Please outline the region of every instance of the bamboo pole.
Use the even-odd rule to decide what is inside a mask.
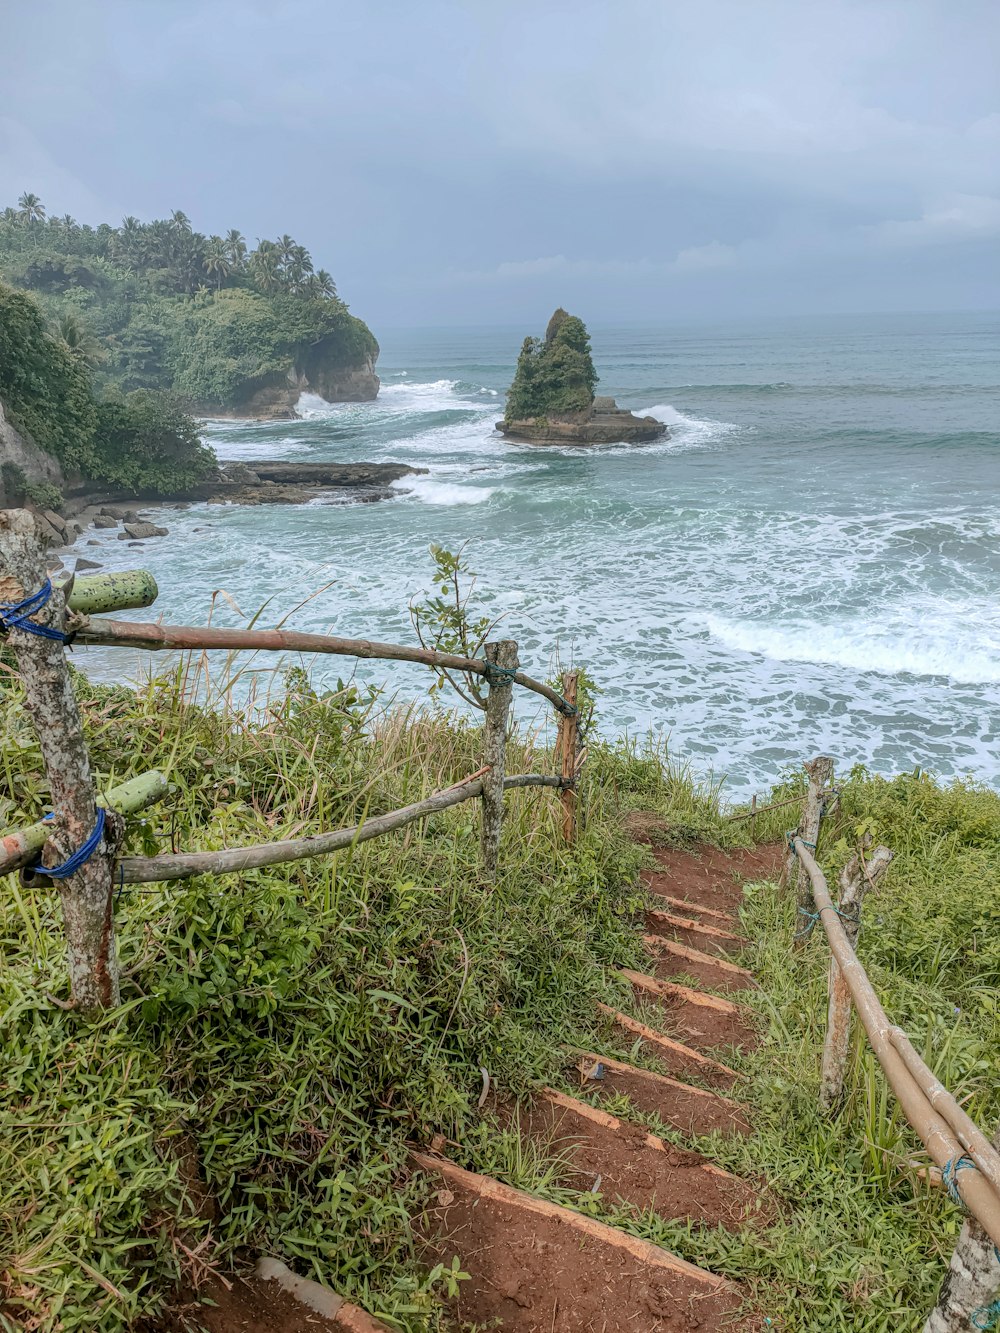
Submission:
[[[518,666],[518,644],[511,639],[484,645],[484,655],[488,663],[496,668],[496,672],[487,675],[488,693],[485,710],[483,762],[489,771],[484,775],[481,803],[481,860],[484,877],[492,883],[497,875],[502,826],[506,739],[513,688],[512,674]]]
[[[416,820],[482,795],[484,778],[478,774],[421,801],[348,828],[297,839],[284,840],[219,851],[167,854],[154,857],[124,857],[119,862],[116,877],[126,884],[162,882],[188,879],[201,875],[226,875],[328,854],[382,836]],[[560,787],[560,779],[556,776],[529,774],[504,778],[504,790],[532,787]]]
[[[803,839],[814,849],[818,846],[820,828],[823,811],[823,789],[831,783],[834,769],[834,759],[829,756],[819,756],[804,765],[808,780],[808,787],[797,836]],[[804,948],[808,937],[804,915],[811,909],[812,897],[808,877],[801,862],[797,863],[790,850],[786,863],[785,883],[791,883],[793,869],[795,873],[798,909],[796,929],[793,939],[793,947],[800,950]]]
[[[284,630],[244,630],[212,627],[170,626],[152,622],[131,622],[108,620],[91,621],[85,618],[72,626],[74,645],[130,647],[147,651],[180,651],[221,649],[228,651],[281,651],[346,656],[368,659],[415,662],[437,668],[486,675],[488,665],[483,659],[463,657],[419,647]],[[518,670],[512,681],[545,698],[561,712],[568,703],[556,690]]]
[[[933,1161],[941,1168],[958,1161],[965,1153],[955,1133],[929,1099],[929,1089],[938,1082],[929,1071],[918,1076],[907,1066],[890,1037],[892,1026],[847,938],[842,924],[832,904],[824,875],[801,838],[794,838],[794,846],[811,882],[815,906],[863,1026],[879,1061],[908,1121],[920,1137]],[[957,1191],[969,1210],[980,1221],[995,1245],[1000,1245],[1000,1198],[983,1171],[967,1168],[954,1174]],[[961,1111],[950,1094],[941,1088],[944,1097],[951,1100],[955,1112]],[[1000,1167],[1000,1156],[994,1166]]]
[[[831,956],[828,978],[828,1019],[821,1066],[820,1106],[826,1113],[834,1110],[841,1102],[849,1051],[851,1016],[850,994],[837,960]],[[874,888],[890,864],[893,855],[888,848],[878,847],[865,864],[861,852],[852,858],[841,874],[840,913],[845,935],[853,950],[859,934],[861,909],[867,891]]]
[[[15,656],[28,708],[37,731],[48,778],[55,816],[42,855],[43,864],[58,865],[83,846],[96,827],[96,796],[79,713],[62,642],[15,628],[8,630],[8,642]],[[97,851],[76,873],[59,881],[67,940],[73,1007],[88,1015],[119,1003],[119,983],[112,917],[112,867],[123,824],[114,813],[106,819],[104,837]],[[33,515],[27,510],[0,511],[0,602],[16,603],[43,587],[47,578],[43,543]],[[63,623],[65,607],[62,589],[54,588],[47,602],[30,617],[38,624],[58,629]]]
[[[576,710],[578,672],[567,672],[562,674],[563,695],[567,704],[574,710],[560,713],[558,744],[561,776],[563,784],[561,797],[562,811],[562,834],[564,842],[569,845],[574,844],[576,827],[576,799],[578,716]]]
[[[130,779],[96,798],[97,805],[124,815],[133,814],[161,800],[169,790],[169,784],[163,774],[155,770]],[[0,877],[26,865],[39,855],[52,830],[52,823],[39,821],[24,829],[14,830],[0,836]]]
[[[158,597],[158,587],[151,573],[141,570],[85,575],[75,575],[63,586],[67,609],[85,615],[149,607]]]

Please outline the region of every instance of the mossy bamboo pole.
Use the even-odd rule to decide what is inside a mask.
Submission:
[[[124,815],[134,814],[162,799],[169,791],[169,783],[161,772],[154,770],[130,779],[96,798],[96,804]],[[0,835],[0,875],[5,875],[26,865],[38,856],[50,835],[52,823],[39,821],[29,826]]]
[[[56,865],[66,860],[87,842],[96,828],[96,795],[79,712],[62,641],[12,627],[6,637],[15,657],[27,705],[39,737],[55,814],[42,855],[43,864]],[[75,873],[59,881],[64,916],[73,1006],[87,1016],[119,1003],[119,984],[112,915],[112,865],[122,829],[121,818],[111,813],[105,821],[103,840],[95,852]],[[14,604],[43,588],[46,578],[44,546],[33,514],[25,510],[0,511],[0,601]],[[53,628],[62,627],[65,607],[62,589],[54,588],[47,601],[31,617],[36,624]]]
[[[153,604],[158,595],[158,588],[153,575],[143,569],[89,575],[76,575],[64,586],[66,605],[69,610],[84,615],[145,608]]]
[[[562,806],[562,833],[564,842],[571,846],[575,840],[576,816],[576,797],[578,716],[576,710],[578,672],[567,672],[562,675],[563,694],[566,702],[573,710],[561,713],[559,720],[559,733],[558,744],[562,784],[561,802]]]
[[[277,651],[347,656],[359,658],[411,662],[449,670],[469,672],[485,676],[489,665],[482,659],[464,657],[419,647],[282,630],[245,630],[210,627],[170,626],[152,622],[94,621],[83,619],[74,629],[74,645],[119,646],[154,651],[224,650],[229,651]],[[561,712],[568,703],[556,690],[518,670],[512,681],[545,698]]]
[[[481,859],[483,875],[490,882],[496,879],[502,830],[506,738],[513,688],[511,673],[518,667],[518,647],[513,639],[484,644],[484,659],[497,670],[487,675],[488,687],[484,723],[483,764],[490,770],[484,775],[481,805]]]
[[[830,785],[834,770],[833,757],[821,755],[803,765],[808,778],[808,787],[797,835],[813,848],[818,847],[820,827],[823,813],[824,789]],[[809,912],[812,900],[808,877],[801,863],[796,863],[790,851],[786,866],[785,882],[791,882],[793,875],[795,879],[798,909],[793,947],[800,950],[804,948],[807,938],[804,914]]]
[[[364,824],[304,838],[278,841],[219,851],[169,854],[149,858],[125,857],[118,862],[117,878],[126,884],[161,882],[187,879],[200,875],[225,875],[325,855],[389,833],[416,820],[482,795],[484,778],[477,775],[411,805],[368,820]],[[560,787],[561,779],[554,776],[531,774],[504,778],[504,790],[531,787]]]
[[[840,1104],[849,1052],[852,1007],[850,994],[836,958],[831,957],[828,978],[828,1020],[821,1067],[820,1106],[825,1112],[830,1113]],[[840,913],[845,935],[852,948],[856,946],[860,925],[860,914],[866,892],[875,886],[890,864],[893,855],[887,847],[877,847],[866,862],[861,853],[855,855],[843,870],[840,880]]]
[[[830,898],[825,876],[802,839],[797,837],[792,841],[811,883],[813,899],[833,954],[839,965],[855,1007],[874,1052],[907,1119],[921,1139],[934,1162],[941,1168],[967,1155],[954,1129],[939,1111],[945,1099],[951,1102],[950,1114],[965,1114],[928,1069],[904,1060],[891,1034],[898,1031],[890,1022],[845,933],[844,928]],[[1000,1246],[1000,1198],[987,1175],[980,1168],[955,1171],[955,1187],[971,1213],[979,1220],[995,1244]],[[1000,1158],[990,1165],[992,1170],[1000,1169]],[[938,1102],[938,1110],[931,1102],[932,1091]],[[978,1128],[975,1133],[985,1140]]]

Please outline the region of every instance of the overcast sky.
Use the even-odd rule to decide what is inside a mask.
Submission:
[[[239,227],[250,239],[290,232],[333,274],[344,298],[373,325],[540,322],[557,302],[603,322],[863,310],[1000,308],[1000,0],[395,0],[36,0],[17,6],[6,0],[0,20],[0,207],[30,189],[54,212],[93,222],[184,210],[204,233]]]

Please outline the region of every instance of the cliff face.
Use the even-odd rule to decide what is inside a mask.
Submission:
[[[63,491],[65,483],[61,468],[55,459],[41,450],[29,439],[22,436],[7,419],[0,401],[0,507],[9,507],[24,500],[23,484],[48,483]]]
[[[314,393],[329,403],[373,401],[377,396],[381,379],[375,374],[374,359],[367,356],[355,364],[339,364],[331,355],[324,356],[321,347],[310,350],[300,363],[290,365],[285,373],[277,372],[247,382],[245,392],[230,410],[209,410],[211,415],[271,419],[292,419],[296,416],[295,406],[302,393]]]

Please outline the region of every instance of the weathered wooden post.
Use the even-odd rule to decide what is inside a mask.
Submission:
[[[923,1333],[966,1333],[970,1329],[986,1329],[1000,1327],[1000,1254],[982,1225],[970,1215],[964,1222],[935,1306],[923,1327]],[[1000,1133],[993,1141],[993,1146],[1000,1150]]]
[[[811,848],[817,848],[824,803],[824,789],[830,786],[834,769],[834,759],[829,756],[819,756],[803,765],[809,782],[797,836]],[[795,877],[798,909],[793,946],[798,949],[804,948],[808,935],[807,919],[812,914],[813,902],[809,876],[791,849],[786,860],[783,878],[786,884],[791,883],[794,870]]]
[[[40,869],[70,863],[96,837],[96,850],[59,881],[66,931],[73,1007],[88,1015],[119,1003],[119,981],[112,920],[112,867],[124,826],[118,814],[99,812],[78,709],[65,659],[62,631],[65,606],[62,590],[51,585],[47,577],[43,544],[33,515],[27,510],[0,511],[0,611],[38,736],[49,782],[54,814]]]
[[[837,960],[831,956],[828,980],[828,1021],[822,1059],[820,1099],[821,1108],[828,1113],[836,1109],[841,1101],[849,1049],[852,1004],[848,988]],[[860,913],[866,893],[875,887],[892,860],[892,851],[880,845],[866,862],[862,851],[853,857],[842,872],[840,879],[841,892],[839,906],[843,928],[852,947],[856,945],[860,927]]]
[[[558,744],[560,759],[560,775],[562,780],[561,799],[563,813],[562,826],[563,839],[569,845],[574,844],[576,825],[576,777],[578,730],[578,714],[576,710],[578,672],[567,672],[562,674],[562,693],[570,711],[560,712]]]
[[[490,770],[483,776],[481,832],[481,860],[485,879],[493,881],[497,874],[502,825],[506,738],[513,687],[513,675],[518,665],[517,643],[510,639],[485,644],[484,655],[489,667],[487,671],[488,692],[485,710],[483,764]]]

